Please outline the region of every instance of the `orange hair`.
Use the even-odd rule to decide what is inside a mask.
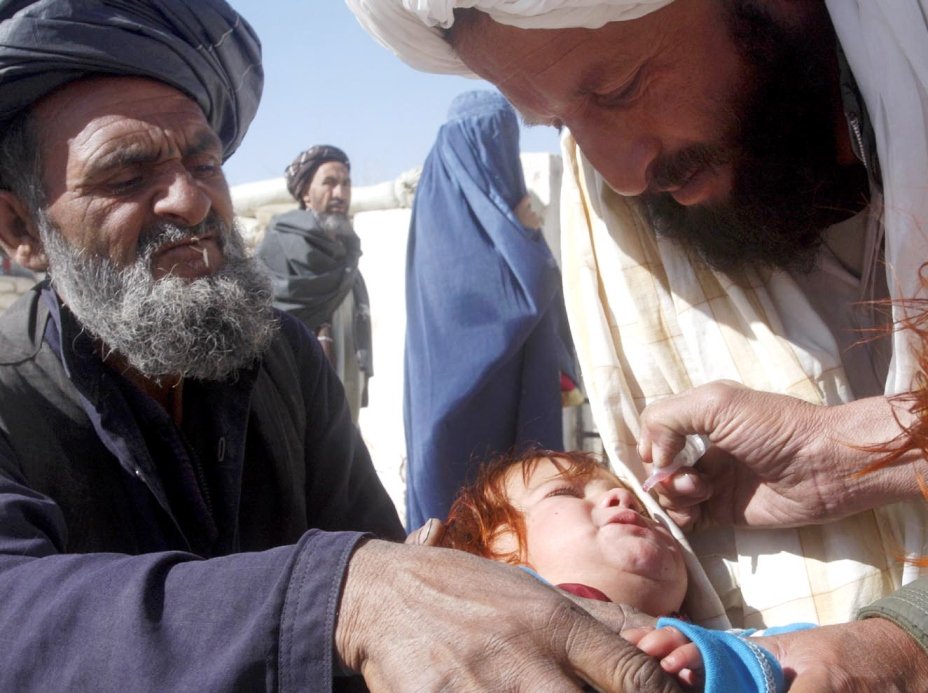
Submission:
[[[513,467],[520,466],[525,483],[543,459],[550,459],[560,471],[563,477],[569,479],[588,477],[597,469],[609,470],[600,457],[592,453],[581,451],[562,452],[536,448],[530,448],[499,455],[480,466],[475,482],[461,489],[450,509],[441,545],[457,549],[486,558],[515,565],[523,564],[526,547],[524,519],[521,512],[512,506],[506,491],[506,475]],[[493,548],[496,539],[506,532],[513,532],[517,542],[517,549],[511,552],[497,552]]]
[[[911,317],[904,318],[899,326],[914,333],[918,338],[920,345],[917,361],[918,367],[912,391],[893,397],[894,401],[908,407],[915,416],[914,422],[909,425],[900,424],[902,431],[893,439],[885,443],[863,448],[868,451],[882,454],[875,461],[852,475],[858,477],[891,466],[903,463],[906,453],[917,450],[922,453],[922,458],[928,458],[928,299],[910,299],[897,302],[902,306],[915,309]],[[919,566],[928,566],[928,556],[913,558],[905,558],[900,550],[900,560]],[[916,473],[916,478],[923,496],[928,500],[928,485],[922,473]],[[920,269],[922,285],[928,288],[928,263],[924,263]]]
[[[919,339],[921,346],[918,356],[918,368],[915,378],[913,391],[894,397],[895,402],[905,403],[915,416],[915,422],[907,426],[900,424],[903,430],[896,438],[884,444],[865,448],[870,451],[884,454],[854,476],[860,476],[901,462],[904,455],[913,450],[920,450],[923,456],[928,457],[928,300],[905,300],[905,306],[917,306],[924,309],[917,315],[903,320],[901,324],[903,328],[912,331]],[[926,486],[923,477],[919,476],[919,483],[925,496]],[[928,280],[924,276],[927,266],[922,266],[923,282],[928,287]]]

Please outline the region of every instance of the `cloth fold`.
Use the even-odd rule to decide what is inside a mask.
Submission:
[[[260,42],[251,27],[223,0],[161,0],[157,3],[119,0],[1,0],[0,5],[0,125],[53,90],[75,79],[96,75],[149,77],[176,88],[198,103],[222,142],[226,159],[236,150],[257,110],[263,86]]]

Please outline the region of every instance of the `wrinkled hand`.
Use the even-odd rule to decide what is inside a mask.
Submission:
[[[782,665],[788,682],[792,681],[789,693],[852,693],[876,691],[883,693],[899,693],[928,690],[928,655],[916,641],[892,622],[881,618],[871,618],[866,620],[767,637],[752,638],[752,642],[767,648]]]
[[[671,626],[666,626],[659,629],[639,629],[624,632],[623,636],[647,654],[658,659],[662,668],[666,672],[677,676],[682,683],[693,687],[703,685],[705,676],[702,656],[698,647],[693,643],[679,630]]]
[[[641,416],[642,432],[638,448],[643,461],[665,466],[683,446],[686,434],[699,433],[709,436],[712,446],[696,465],[655,486],[661,504],[682,528],[701,522],[758,526],[796,526],[832,520],[888,502],[917,497],[919,492],[915,475],[907,465],[857,478],[852,475],[876,459],[876,455],[860,448],[889,442],[902,431],[893,414],[906,418],[909,412],[893,406],[886,398],[872,398],[838,406],[817,406],[789,396],[751,390],[731,381],[717,381],[648,405]]]
[[[585,683],[601,691],[679,691],[655,662],[561,595],[518,569],[451,550],[410,546],[370,540],[357,549],[349,562],[336,628],[336,651],[349,669],[361,672],[371,690],[405,691],[462,690],[523,691],[581,691]]]

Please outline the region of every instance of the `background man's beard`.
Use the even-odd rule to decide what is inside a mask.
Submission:
[[[40,232],[49,261],[52,285],[84,328],[109,350],[118,354],[144,376],[157,380],[167,375],[217,381],[254,362],[269,347],[278,326],[272,311],[270,282],[246,254],[240,232],[212,215],[195,227],[184,228],[164,223],[143,231],[134,263],[119,269],[109,259],[71,246],[43,212],[39,220]],[[167,242],[200,236],[209,231],[215,231],[226,262],[215,274],[190,281],[169,275],[156,281],[152,276],[151,259],[155,251]]]
[[[319,213],[318,217],[321,228],[331,237],[335,238],[339,236],[349,236],[354,234],[353,228],[350,220],[346,214],[340,213]]]
[[[657,232],[673,239],[717,269],[728,272],[755,265],[804,270],[813,267],[823,228],[855,212],[867,190],[866,170],[859,166],[843,168],[838,165],[834,126],[835,73],[832,66],[834,39],[826,14],[819,18],[818,35],[810,32],[801,35],[778,26],[777,21],[753,1],[735,0],[728,9],[731,35],[748,67],[748,95],[739,108],[740,131],[736,135],[737,162],[734,172],[734,185],[729,201],[719,205],[680,206],[668,193],[643,194],[642,201]]]

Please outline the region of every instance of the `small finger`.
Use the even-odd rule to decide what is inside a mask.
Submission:
[[[677,648],[661,660],[661,666],[664,671],[678,675],[684,670],[698,671],[703,668],[702,658],[698,647],[691,642]]]

